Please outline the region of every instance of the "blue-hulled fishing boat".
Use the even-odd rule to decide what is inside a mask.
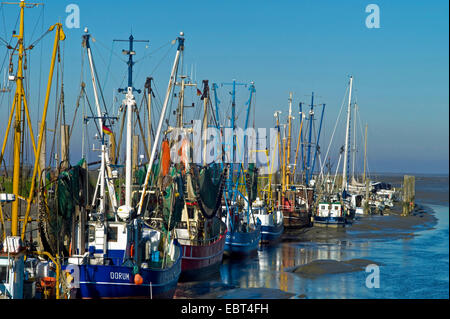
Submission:
[[[136,201],[132,195],[131,182],[132,178],[131,161],[131,142],[133,109],[136,105],[133,93],[135,90],[132,83],[133,51],[133,37],[129,38],[130,50],[125,53],[129,55],[128,87],[119,91],[127,94],[123,104],[127,111],[127,124],[125,176],[125,204],[118,207],[111,169],[113,165],[109,158],[109,143],[106,143],[106,135],[112,136],[112,130],[105,125],[111,118],[102,112],[98,97],[96,79],[89,42],[89,35],[86,30],[82,44],[87,50],[92,78],[92,82],[98,114],[92,119],[99,122],[97,127],[104,128],[101,132],[101,165],[93,198],[87,214],[76,223],[70,256],[62,268],[73,277],[71,284],[76,291],[75,296],[79,298],[172,298],[174,294],[181,271],[182,252],[180,244],[174,239],[173,228],[176,221],[172,216],[182,199],[182,178],[177,170],[173,168],[166,172],[165,183],[159,189],[153,188],[152,192],[161,198],[161,209],[169,214],[163,222],[165,229],[153,229],[141,215],[143,199],[156,152],[157,142],[153,146],[145,181],[137,209],[132,208]],[[155,141],[159,140],[168,100],[181,52],[184,47],[184,37],[178,37],[178,47],[169,83],[168,91],[156,134]]]

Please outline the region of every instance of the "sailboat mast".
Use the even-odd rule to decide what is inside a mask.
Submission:
[[[288,131],[287,148],[287,152],[286,163],[287,167],[286,172],[286,176],[285,180],[286,186],[288,186],[290,182],[290,167],[289,167],[291,155],[291,127],[292,129],[291,122],[292,118],[293,120],[292,113],[292,92],[290,92],[289,95],[289,105],[288,124]]]
[[[366,159],[367,151],[367,130],[368,126],[366,123],[365,130],[365,139],[364,156],[364,171],[363,178],[364,184],[366,181],[366,167],[367,163]]]
[[[348,103],[347,114],[346,134],[345,139],[344,154],[343,171],[342,190],[345,190],[347,187],[347,176],[348,158],[349,136],[350,125],[351,111],[351,103],[352,89],[353,79],[351,75],[350,77],[350,83]]]
[[[356,128],[357,104],[355,101],[354,108],[354,117],[353,134],[353,138],[352,157],[352,181],[356,180],[355,179],[355,168],[356,152],[357,148],[356,147]]]

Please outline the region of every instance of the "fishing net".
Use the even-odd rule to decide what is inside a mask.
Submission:
[[[56,182],[42,188],[41,191],[39,206],[39,219],[38,226],[39,240],[41,248],[53,254],[57,253],[67,255],[69,251],[70,240],[73,230],[73,225],[76,207],[78,205],[82,205],[84,200],[80,195],[80,191],[84,190],[85,180],[84,181],[85,172],[82,166],[85,160],[81,160],[78,164],[63,172],[58,176]]]
[[[250,203],[251,203],[256,200],[257,196],[258,188],[258,169],[257,169],[255,164],[251,162],[248,166],[246,177],[246,183],[248,195],[248,199]]]
[[[211,163],[210,165],[203,167],[199,170],[199,166],[194,166],[192,170],[193,175],[192,184],[198,205],[203,215],[209,219],[214,217],[221,203],[223,190],[224,171],[218,163]]]
[[[176,225],[181,221],[182,211],[184,207],[184,194],[183,187],[184,183],[183,178],[181,174],[174,166],[169,169],[169,178],[165,180],[166,187],[164,187],[162,206],[163,224],[163,231],[169,231],[173,230]]]

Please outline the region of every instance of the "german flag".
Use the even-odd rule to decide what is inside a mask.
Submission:
[[[113,133],[110,128],[109,128],[105,125],[102,126],[103,133],[108,135],[112,135]]]

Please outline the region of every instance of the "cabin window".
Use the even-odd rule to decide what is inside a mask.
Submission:
[[[326,209],[326,206],[324,205],[320,205],[320,209],[322,210]]]
[[[108,227],[108,231],[107,236],[109,242],[117,242],[118,238],[118,227]]]
[[[89,237],[89,242],[94,242],[95,240],[95,226],[91,225],[90,224],[88,233]]]
[[[334,208],[334,210],[339,210],[339,206],[335,205]]]

